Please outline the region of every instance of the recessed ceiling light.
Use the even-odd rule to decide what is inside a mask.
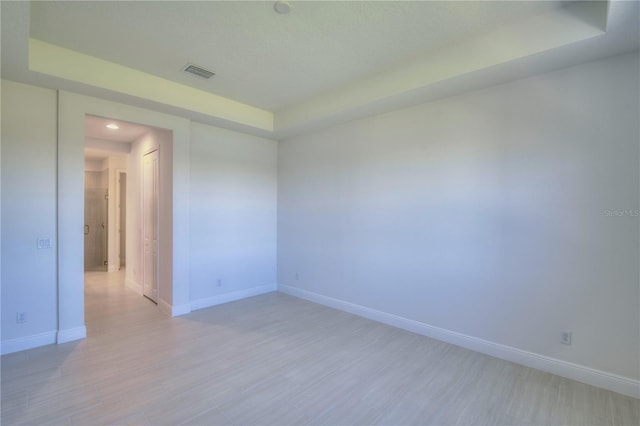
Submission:
[[[282,14],[287,14],[291,11],[291,6],[289,2],[287,1],[276,1],[274,5],[274,9],[277,13]]]
[[[119,129],[119,126],[117,124],[113,123],[110,123],[106,125],[107,128],[115,130]]]

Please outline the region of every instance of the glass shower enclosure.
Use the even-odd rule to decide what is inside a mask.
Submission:
[[[104,170],[100,172],[92,171],[85,171],[85,204],[84,215],[85,219],[84,226],[84,259],[85,271],[107,271],[108,265],[108,170]]]

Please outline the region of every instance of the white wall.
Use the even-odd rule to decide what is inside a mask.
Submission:
[[[191,279],[190,294],[193,310],[243,296],[274,290],[276,281],[277,142],[197,123],[191,123],[191,216],[190,275]],[[216,285],[219,278],[222,285]]]
[[[468,336],[637,380],[640,341],[638,216],[634,214],[639,204],[638,55],[628,55],[588,64],[340,126],[280,143],[206,126],[177,117],[60,91],[58,108],[60,136],[56,153],[56,92],[2,81],[2,352],[56,341],[56,249],[36,250],[37,237],[51,237],[58,250],[58,342],[84,336],[82,277],[82,190],[84,115],[89,113],[173,130],[171,173],[173,247],[169,273],[173,283],[169,307],[174,314],[274,289],[277,248],[278,282],[288,288],[322,295]],[[573,346],[559,345],[560,330],[573,330]],[[16,311],[30,314],[27,324],[15,324]]]
[[[636,380],[640,377],[639,248],[639,112],[638,55],[634,54],[591,63],[359,121],[282,142],[279,149],[278,214],[278,279],[284,289],[321,300],[347,302],[467,336],[467,342],[491,342]],[[559,343],[561,330],[573,330],[573,346]],[[620,217],[609,215],[608,210],[634,210]]]
[[[162,227],[160,286],[161,307],[174,316],[191,311],[191,284],[196,298],[193,309],[275,289],[277,142],[194,124],[194,150],[191,149],[190,122],[186,119],[63,91],[57,92],[3,81],[2,106],[2,244],[7,254],[2,259],[2,352],[6,353],[44,344],[78,339],[85,336],[83,278],[83,191],[85,114],[93,114],[170,130],[152,135],[154,140],[138,141],[138,152],[130,155],[128,186],[134,188],[145,143],[155,143],[161,147],[161,215]],[[202,252],[209,250],[209,243],[199,239],[191,240],[191,215],[203,225],[205,230],[214,231],[217,245],[208,259],[216,262],[215,275],[223,280],[221,286],[212,291],[202,269]],[[128,217],[131,236],[127,253],[138,258],[129,260],[127,274],[140,274],[140,248],[136,246],[135,231],[139,232],[139,218]],[[199,204],[209,207],[209,196],[225,205],[225,211],[212,218],[199,213]],[[35,250],[37,237],[50,237],[55,245],[51,250]],[[191,180],[196,178],[198,203],[192,211],[190,206]],[[29,318],[26,324],[16,325],[15,312],[27,312]],[[136,190],[128,191],[129,211],[135,213]],[[224,189],[217,183],[197,180],[212,178],[232,185]],[[198,167],[192,177],[190,171],[190,160],[197,159]],[[112,163],[106,165],[111,172],[123,165]],[[189,276],[192,269],[199,275],[192,281]]]
[[[86,173],[86,171],[95,172],[101,172],[103,169],[103,160],[101,159],[86,159],[85,157],[85,165],[84,169]]]
[[[170,131],[155,130],[134,144],[128,161],[128,220],[130,235],[127,244],[127,282],[134,287],[140,279],[141,265],[139,238],[135,238],[140,231],[139,187],[142,156],[151,145],[161,147],[161,246],[160,295],[162,307],[175,316],[199,308],[275,289],[276,265],[277,142],[193,123],[193,150],[189,120],[61,91],[56,102],[56,92],[3,80],[2,103],[2,243],[5,253],[2,259],[2,353],[50,343],[67,341],[85,337],[83,293],[83,215],[84,127],[85,113],[139,123],[152,127],[167,127]],[[116,182],[115,170],[123,166],[119,157],[98,166],[110,170],[110,183]],[[51,237],[54,249],[36,250],[37,237]],[[16,312],[28,312],[28,323],[18,325],[15,321]],[[189,201],[192,194],[197,201],[192,210]],[[111,203],[110,216],[115,218],[115,203]],[[198,166],[190,173],[192,158]],[[221,287],[214,287],[218,278],[222,280]],[[190,190],[191,179],[195,185],[195,191]],[[189,238],[192,228],[197,238]],[[196,275],[192,281],[189,276],[192,270]],[[210,237],[202,240],[203,231]]]
[[[115,154],[120,155],[127,155],[130,151],[131,145],[130,143],[107,140],[94,138],[90,137],[85,137],[85,148],[93,150],[101,151]]]
[[[55,343],[57,325],[56,256],[56,92],[2,80],[2,162],[1,166],[2,182],[2,260],[2,330],[2,353],[23,349],[33,344]],[[51,238],[53,248],[37,249],[37,238]],[[16,324],[16,312],[27,312],[27,323]]]

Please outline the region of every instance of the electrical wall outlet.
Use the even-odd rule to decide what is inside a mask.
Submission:
[[[16,323],[20,324],[25,323],[26,323],[28,319],[27,312],[17,312],[16,315]]]
[[[222,285],[222,279],[217,279],[216,283],[216,287],[221,287]]]
[[[561,334],[561,343],[567,345],[571,345],[572,343],[572,332],[570,331],[562,331]]]
[[[38,238],[37,241],[37,249],[48,249],[52,247],[51,239],[49,238]]]
[[[299,274],[297,271],[295,274],[295,280],[298,281],[299,281]]]

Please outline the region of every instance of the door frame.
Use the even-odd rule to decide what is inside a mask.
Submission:
[[[190,313],[189,292],[189,254],[190,228],[189,223],[190,127],[190,120],[151,110],[76,94],[60,90],[58,95],[57,176],[58,203],[57,210],[57,267],[58,301],[57,342],[62,343],[87,337],[84,319],[84,234],[83,230],[84,216],[84,170],[85,118],[87,114],[111,118],[171,130],[173,134],[172,144],[165,149],[166,162],[172,167],[165,177],[171,188],[164,188],[172,200],[166,221],[167,231],[171,237],[170,249],[161,261],[169,264],[171,273],[166,278],[166,284],[160,306],[163,311],[172,316]]]

